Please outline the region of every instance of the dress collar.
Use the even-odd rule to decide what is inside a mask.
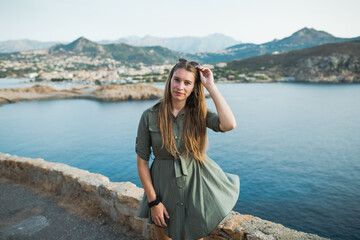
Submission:
[[[159,101],[154,105],[152,106],[151,111],[158,111],[160,106],[161,101]],[[174,118],[176,118],[182,115],[184,115],[185,111],[185,106],[184,106],[181,111],[180,111],[176,117],[173,115]]]
[[[174,114],[173,116],[175,119],[182,115],[184,115],[185,110],[185,106],[178,114],[175,118]]]
[[[184,115],[185,110],[185,106],[178,114],[178,116],[183,115]]]

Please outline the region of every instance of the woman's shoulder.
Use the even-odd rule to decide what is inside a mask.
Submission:
[[[145,112],[152,113],[157,113],[159,110],[161,102],[161,100],[160,100],[153,105],[147,109],[146,108]]]
[[[162,101],[160,99],[159,101],[149,108],[149,111],[155,112],[159,111],[160,106]]]
[[[145,110],[144,111],[142,115],[144,116],[142,117],[149,117],[150,115],[153,116],[159,111],[159,106],[160,108],[161,101],[158,101],[158,102],[154,104],[154,105],[150,107]]]

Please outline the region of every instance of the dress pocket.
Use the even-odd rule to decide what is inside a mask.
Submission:
[[[160,131],[156,125],[149,125],[149,129],[151,136],[152,146],[155,147],[161,147],[162,145],[162,140]]]

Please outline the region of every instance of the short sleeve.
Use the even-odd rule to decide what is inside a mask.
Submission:
[[[217,114],[213,111],[208,109],[207,112],[206,119],[206,123],[207,127],[211,129],[216,132],[223,132],[220,128],[220,120]]]
[[[151,138],[149,130],[149,111],[144,111],[144,112],[141,117],[139,122],[136,140],[136,145],[135,150],[138,155],[143,159],[147,161],[149,161],[149,157],[151,152]]]

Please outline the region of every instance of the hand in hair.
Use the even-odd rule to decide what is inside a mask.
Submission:
[[[209,91],[212,87],[214,84],[214,80],[212,71],[208,68],[204,68],[204,67],[197,66],[197,68],[199,71],[201,81],[205,88]]]
[[[224,132],[229,131],[235,128],[236,126],[236,121],[234,116],[230,108],[218,89],[217,88],[214,82],[213,75],[212,71],[210,69],[201,67],[197,67],[199,71],[201,81],[207,90],[210,94],[213,100],[216,107],[217,111],[220,121],[220,129]]]

